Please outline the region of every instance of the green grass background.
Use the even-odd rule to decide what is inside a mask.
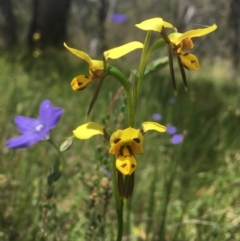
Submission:
[[[185,92],[180,77],[177,81],[178,93],[175,104],[169,104],[168,99],[174,96],[171,82],[167,67],[160,72],[151,75],[144,80],[142,94],[138,103],[137,122],[138,127],[145,121],[151,121],[153,113],[161,113],[163,117],[160,123],[165,125],[170,124],[175,125],[184,136],[184,142],[175,146],[170,143],[170,138],[168,134],[147,133],[144,142],[145,153],[141,156],[137,156],[138,166],[135,176],[135,188],[130,203],[124,207],[124,240],[164,240],[169,241],[202,240],[231,241],[240,240],[240,190],[239,186],[240,152],[239,148],[240,138],[240,104],[239,85],[225,74],[227,69],[206,65],[197,73],[188,73],[189,91]],[[108,154],[108,143],[99,137],[86,141],[75,140],[72,147],[64,155],[66,161],[61,163],[62,177],[55,183],[54,196],[46,207],[45,198],[47,188],[46,179],[58,154],[47,142],[38,143],[26,150],[8,150],[5,146],[6,140],[18,134],[12,119],[18,114],[37,118],[40,101],[50,99],[54,105],[64,108],[64,114],[59,124],[50,134],[58,146],[68,137],[72,135],[72,130],[85,121],[85,117],[96,83],[91,84],[82,92],[73,92],[70,87],[70,81],[74,76],[88,72],[87,66],[69,53],[51,51],[37,59],[29,58],[20,51],[10,54],[2,53],[0,59],[0,97],[1,128],[0,179],[0,241],[64,240],[68,241],[93,240],[114,240],[117,228],[117,222],[111,188],[111,175],[109,175],[112,159]],[[124,101],[122,97],[114,103],[113,111],[109,112],[108,108],[113,96],[120,86],[117,81],[109,77],[105,80],[89,120],[109,126],[109,133],[118,125],[125,129],[124,113],[125,113]],[[43,207],[48,209],[46,221],[46,236],[41,234]],[[129,70],[124,66],[123,73],[128,74]],[[115,124],[109,125],[109,120]],[[125,63],[118,62],[120,66]]]

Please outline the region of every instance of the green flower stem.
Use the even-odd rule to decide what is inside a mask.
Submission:
[[[49,208],[48,209],[50,201],[53,195],[54,183],[55,182],[60,178],[61,174],[61,173],[59,170],[60,164],[60,160],[58,159],[62,158],[63,162],[66,163],[63,155],[62,154],[62,153],[55,143],[54,143],[52,139],[48,139],[48,141],[54,148],[58,153],[60,157],[55,159],[54,162],[52,169],[53,169],[52,173],[48,175],[47,179],[47,183],[48,185],[45,200],[45,202],[43,206],[42,217],[42,224],[41,233],[42,237],[45,237],[47,235],[46,228],[46,224],[47,216]]]
[[[161,38],[156,41],[154,43],[149,49],[149,51],[148,51],[145,59],[146,63],[150,58],[153,52],[157,49],[165,45],[166,45],[166,43],[164,39],[162,38]]]
[[[116,205],[116,209],[118,222],[118,232],[116,241],[120,241],[122,240],[123,228],[123,206],[124,204],[121,199],[118,191],[117,178],[117,173],[116,169],[115,162],[116,161],[114,156],[113,155],[112,168],[112,172],[113,188],[113,192],[115,200]]]
[[[63,161],[63,164],[67,163],[66,162],[62,152],[60,150],[58,146],[54,143],[52,139],[48,139],[48,142],[52,145],[59,155]]]
[[[126,93],[127,99],[128,118],[128,120],[129,126],[134,127],[135,117],[135,112],[134,112],[132,99],[131,90],[129,82],[122,72],[116,68],[112,66],[109,66],[108,69],[108,75],[109,75],[116,78],[121,84],[123,86]]]
[[[151,31],[148,31],[144,42],[144,47],[142,51],[139,67],[138,74],[137,91],[136,99],[139,96],[142,84],[144,73],[146,66],[146,57],[149,45],[151,35]],[[137,100],[138,99],[134,100],[134,105],[136,109],[136,104]]]

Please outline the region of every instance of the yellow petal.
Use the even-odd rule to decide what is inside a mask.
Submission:
[[[144,133],[150,130],[154,130],[160,132],[166,132],[166,127],[162,125],[158,124],[160,123],[152,122],[146,122],[142,123]]]
[[[168,36],[168,37],[172,43],[173,43],[176,45],[177,45],[176,42],[177,44],[178,40],[183,34],[178,32],[173,32],[175,33],[170,33]]]
[[[116,59],[121,57],[136,49],[143,48],[144,45],[141,42],[135,41],[128,43],[124,45],[111,49],[104,52],[104,55],[106,59],[110,58],[112,59]]]
[[[96,60],[92,60],[92,67],[91,65],[92,70],[103,70],[104,69],[103,62],[104,61]]]
[[[137,164],[136,160],[134,156],[129,156],[123,157],[125,156],[119,156],[116,161],[116,168],[124,175],[130,175],[136,170]]]
[[[131,144],[133,153],[136,154],[143,154],[144,152],[144,150],[142,144],[143,141],[140,140],[140,138],[134,138]],[[142,139],[143,137],[141,133]]]
[[[173,49],[179,53],[180,53],[182,49],[185,50],[189,50],[193,48],[194,46],[194,44],[191,38],[187,38],[182,40],[183,41],[179,43],[178,39],[182,37],[180,36],[184,35],[180,33],[175,32],[177,33],[172,33],[168,36],[171,42],[172,43],[178,47],[176,49],[174,45],[173,48]]]
[[[181,52],[179,55],[179,56],[181,60],[182,65],[186,68],[190,70],[194,70],[195,71],[199,69],[200,67],[200,66],[199,62],[196,56],[192,54]]]
[[[174,43],[177,45],[185,39],[190,38],[196,37],[200,37],[204,35],[208,34],[217,29],[217,25],[215,24],[214,24],[211,26],[206,28],[191,30],[184,33],[180,35],[176,41]]]
[[[189,39],[184,39],[182,42],[182,49],[185,50],[189,50],[193,48],[194,47],[194,43],[193,43],[192,39],[188,38]]]
[[[150,30],[154,31],[161,32],[162,28],[162,26],[166,27],[167,28],[171,28],[175,29],[175,27],[171,24],[165,21],[164,22],[162,18],[151,18],[153,19],[149,19],[144,21],[140,23],[135,25],[137,27],[143,30],[150,31]]]
[[[92,77],[88,76],[80,75],[76,77],[71,81],[71,86],[73,90],[77,91],[82,90],[91,82],[93,81]]]
[[[92,61],[90,56],[84,52],[78,50],[73,48],[68,47],[65,42],[64,45],[70,52],[71,52],[77,56],[84,60],[91,66],[92,66]]]
[[[140,131],[136,129],[129,127],[129,128],[122,130],[118,130],[112,134],[111,138],[110,139],[110,145],[115,144],[116,144],[116,140],[118,140],[126,143],[133,140],[135,138],[139,138],[139,139],[142,144],[143,140],[143,137]]]
[[[121,146],[126,145],[130,145],[134,154],[142,154],[143,152],[144,151],[142,146],[143,142],[143,136],[139,130],[130,127],[128,128],[123,130],[119,130],[113,133],[111,137],[110,138],[110,147],[111,145],[109,152],[111,154],[119,154],[120,145]]]
[[[84,124],[76,128],[73,132],[76,138],[81,139],[88,139],[95,135],[104,135],[103,127],[97,123],[93,122],[89,122],[89,123]]]

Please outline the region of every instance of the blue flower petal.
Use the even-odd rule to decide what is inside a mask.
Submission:
[[[22,134],[21,136],[15,137],[10,139],[6,142],[6,146],[9,148],[25,148],[30,146],[35,143],[45,139],[49,139],[49,130],[55,127],[59,121],[63,112],[62,108],[52,106],[51,102],[48,100],[44,100],[41,104],[40,106],[39,117],[37,120],[32,118],[21,116],[17,116],[15,119],[15,123]]]
[[[177,145],[181,143],[183,141],[184,137],[182,134],[177,134],[173,135],[173,137],[171,139],[171,143],[175,145]]]
[[[25,133],[34,132],[34,131],[36,127],[39,123],[39,121],[33,118],[31,118],[23,116],[16,116],[14,120],[14,121],[18,128],[19,132],[23,134]]]
[[[60,109],[62,108],[52,106],[51,102],[49,100],[45,100],[41,103],[40,107],[38,120],[49,130],[55,127],[58,123],[63,113],[63,109]]]
[[[177,132],[177,128],[174,126],[173,125],[169,125],[168,127],[167,125],[167,133],[171,135],[175,134]]]
[[[25,134],[23,135],[9,139],[6,143],[6,146],[9,148],[17,149],[18,148],[26,148],[38,142],[43,139],[41,135],[35,134]]]
[[[152,118],[154,119],[152,120],[159,121],[162,119],[162,115],[158,113],[154,113],[156,114],[153,114]]]
[[[126,15],[122,14],[119,14],[115,13],[117,14],[113,14],[111,18],[111,22],[112,21],[116,23],[121,23],[126,21],[127,19]]]

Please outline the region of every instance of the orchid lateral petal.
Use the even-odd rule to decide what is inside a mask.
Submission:
[[[123,56],[136,49],[143,48],[144,46],[141,42],[135,41],[134,41],[115,48],[113,48],[104,52],[104,55],[106,59],[110,58],[113,59],[117,59]]]
[[[134,171],[128,178],[127,185],[125,193],[125,199],[128,200],[131,196],[133,192],[134,186]]]
[[[83,90],[89,83],[93,81],[93,79],[89,76],[88,76],[81,75],[77,76],[72,80],[70,86],[71,84],[72,89],[76,91]]]
[[[179,67],[181,74],[185,89],[187,92],[188,87],[187,84],[187,80],[185,71],[184,67],[182,63],[179,55],[177,55],[177,58]]]
[[[66,43],[64,43],[64,46],[71,52],[80,58],[84,60],[91,66],[92,66],[92,60],[90,56],[84,52],[78,50],[73,48],[68,47]]]
[[[91,101],[89,107],[87,114],[87,118],[86,116],[87,120],[95,103],[97,99],[98,95],[100,91],[101,86],[104,80],[104,78],[101,78],[98,83],[97,88],[95,90]]]
[[[173,64],[173,55],[172,50],[170,45],[168,45],[168,51],[169,67],[170,73],[172,81],[173,87],[175,92],[177,92],[176,82],[175,80],[175,76]]]
[[[167,28],[171,28],[175,29],[173,25],[165,21],[164,22],[162,18],[151,18],[153,19],[149,19],[144,21],[140,23],[135,25],[137,27],[143,30],[150,31],[150,30],[154,31],[161,32],[163,26]]]
[[[190,70],[196,71],[197,70],[200,68],[200,65],[198,60],[196,56],[192,54],[188,53],[181,52],[181,53],[177,55],[180,57],[181,62],[184,67]]]
[[[76,138],[81,139],[88,139],[95,135],[104,135],[104,131],[102,126],[97,123],[93,122],[89,122],[89,123],[84,124],[76,128],[73,132]]]
[[[154,130],[158,132],[166,132],[167,128],[165,126],[158,124],[160,123],[152,122],[144,122],[142,123],[143,131],[144,133],[150,130]]]
[[[173,43],[177,45],[185,39],[190,38],[203,36],[210,33],[215,30],[217,29],[217,25],[215,24],[212,25],[212,26],[205,28],[200,29],[190,30],[182,34],[178,38],[178,39]]]

